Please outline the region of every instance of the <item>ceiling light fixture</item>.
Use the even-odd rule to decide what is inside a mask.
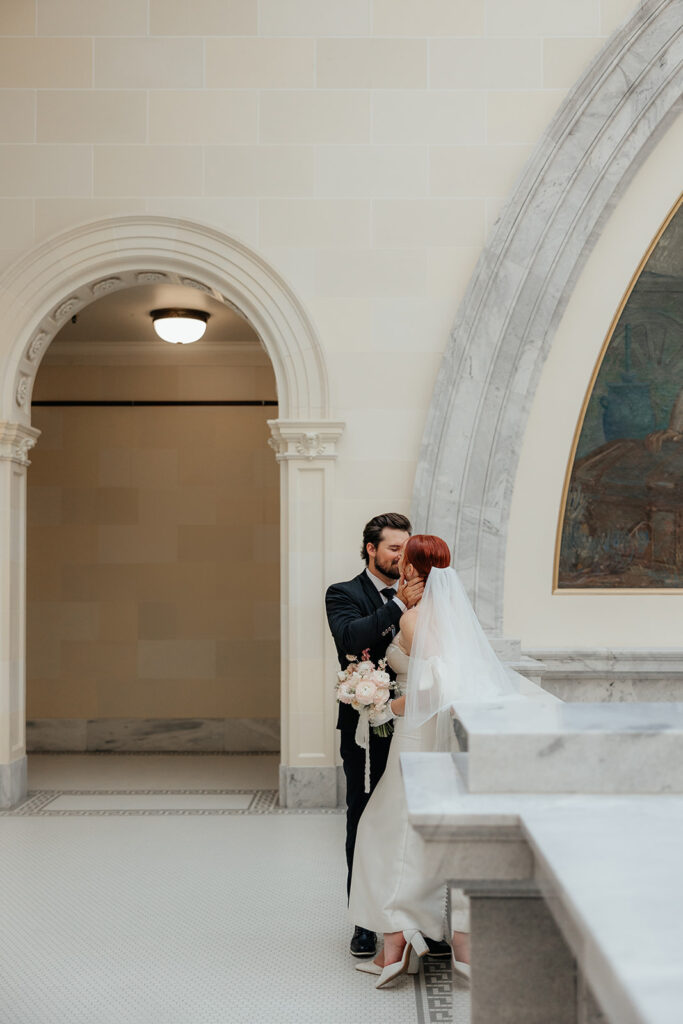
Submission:
[[[209,314],[203,311],[179,309],[160,309],[151,312],[155,332],[164,341],[175,344],[190,344],[200,339],[204,334]]]

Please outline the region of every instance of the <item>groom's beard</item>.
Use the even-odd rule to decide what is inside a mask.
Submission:
[[[379,559],[375,558],[375,566],[377,570],[387,577],[393,579],[400,579],[400,571],[397,562],[390,561],[382,562]]]

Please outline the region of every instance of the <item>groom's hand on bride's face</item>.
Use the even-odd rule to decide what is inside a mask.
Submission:
[[[408,581],[402,577],[397,588],[397,596],[406,606],[406,608],[411,608],[419,602],[423,594],[425,582],[421,577],[417,576]]]

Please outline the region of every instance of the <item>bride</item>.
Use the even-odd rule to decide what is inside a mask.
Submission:
[[[385,987],[404,972],[417,973],[419,958],[429,950],[423,938],[444,939],[446,859],[448,853],[444,845],[424,842],[408,821],[399,757],[403,752],[456,749],[450,711],[453,701],[518,699],[524,695],[553,702],[555,698],[504,666],[496,657],[478,621],[464,589],[450,563],[449,547],[440,537],[417,534],[406,541],[398,568],[407,581],[419,575],[427,580],[422,602],[402,615],[399,632],[387,650],[386,659],[396,674],[396,696],[390,704],[396,721],[386,769],[361,817],[356,841],[349,910],[353,922],[369,930],[384,933],[384,948],[373,961],[358,964],[356,969],[378,975],[377,988]],[[469,977],[469,925],[467,900],[462,892],[451,891],[451,922],[454,969]]]

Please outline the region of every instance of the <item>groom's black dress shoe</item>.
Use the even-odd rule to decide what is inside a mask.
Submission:
[[[451,947],[448,942],[440,940],[436,940],[426,937],[424,937],[429,949],[428,956],[435,957],[451,957]]]
[[[350,952],[353,956],[360,957],[373,957],[376,953],[376,937],[375,933],[366,929],[356,926],[350,944]]]

